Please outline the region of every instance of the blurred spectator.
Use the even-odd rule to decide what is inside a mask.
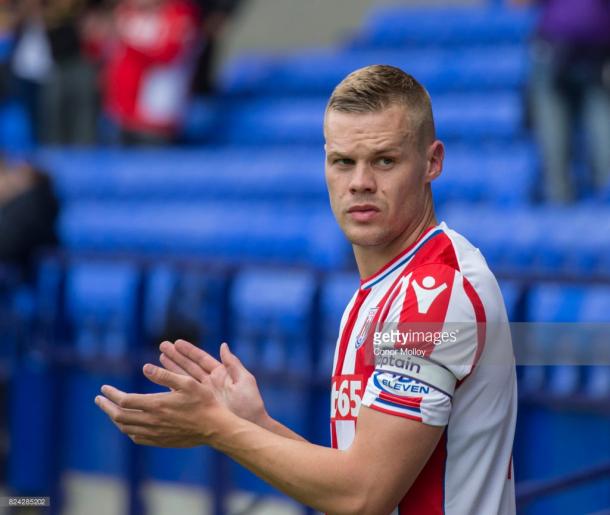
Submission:
[[[572,147],[573,129],[580,120],[587,137],[587,150],[593,185],[599,191],[610,179],[610,0],[540,0],[542,11],[536,37],[532,49],[534,67],[531,78],[532,112],[533,120],[543,155],[547,185],[547,196],[549,200],[563,203],[572,201],[578,196],[569,170],[572,159]]]
[[[58,202],[53,191],[49,177],[40,171],[27,164],[10,164],[0,159],[0,262],[24,266],[28,265],[36,250],[42,247],[56,244],[55,221],[58,214]]]
[[[204,39],[204,43],[203,48],[198,60],[193,85],[195,95],[204,95],[211,94],[215,91],[216,62],[216,58],[218,51],[218,46],[223,33],[229,20],[241,3],[241,0],[197,0],[203,14],[202,32]]]
[[[55,144],[94,144],[96,137],[97,111],[98,100],[96,78],[96,72],[92,64],[83,55],[83,47],[81,35],[81,22],[86,13],[88,2],[84,0],[51,0],[46,7],[45,12],[47,35],[52,58],[52,66],[44,80],[41,95],[41,138],[44,143]]]
[[[50,44],[47,37],[44,16],[44,4],[42,0],[17,0],[15,11],[15,39],[12,57],[11,70],[14,78],[12,91],[16,98],[27,110],[32,127],[36,130],[40,127],[39,120],[40,105],[39,100],[41,84],[47,79],[53,64]]]
[[[172,142],[178,134],[189,98],[194,65],[199,51],[199,36],[200,16],[196,5],[189,0],[122,0],[114,12],[114,24],[109,28],[114,44],[109,48],[104,83],[104,105],[107,115],[120,127],[122,143],[129,144],[160,145]]]

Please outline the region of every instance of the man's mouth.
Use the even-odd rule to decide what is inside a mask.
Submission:
[[[370,221],[378,215],[380,211],[375,205],[369,204],[362,204],[358,205],[355,205],[349,208],[348,211],[349,216],[356,222],[366,222]]]

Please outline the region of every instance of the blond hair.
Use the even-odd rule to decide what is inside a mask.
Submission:
[[[368,113],[381,111],[393,105],[401,105],[406,107],[413,132],[420,145],[426,146],[435,140],[435,128],[430,97],[427,91],[415,78],[396,67],[388,65],[372,65],[357,70],[351,73],[336,86],[330,98],[326,108],[326,113],[333,111],[347,113]]]

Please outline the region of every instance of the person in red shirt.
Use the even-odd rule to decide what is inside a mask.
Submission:
[[[128,144],[155,143],[160,144],[170,142],[179,130],[183,113],[189,98],[190,87],[195,60],[200,49],[199,38],[200,18],[198,8],[189,0],[123,0],[115,10],[113,28],[115,35],[113,44],[108,53],[104,79],[104,108],[107,114],[120,128],[123,142]]]

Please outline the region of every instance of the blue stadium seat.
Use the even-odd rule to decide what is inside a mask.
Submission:
[[[324,281],[321,293],[321,322],[322,346],[318,372],[321,378],[328,378],[332,373],[332,367],[335,348],[339,334],[339,330],[342,316],[344,311],[350,300],[357,290],[360,284],[358,275],[355,273],[347,273],[334,273],[327,276]]]
[[[225,327],[227,276],[223,270],[212,270],[166,264],[158,264],[147,271],[145,280],[143,306],[143,330],[147,341],[156,346],[164,339],[175,340],[179,338],[214,349],[220,345],[222,339],[226,338]]]
[[[228,125],[223,141],[225,143],[249,145],[274,144],[323,144],[322,124],[327,98],[309,98],[279,99],[257,99],[249,101],[235,102],[229,114],[232,120]],[[475,141],[509,140],[519,138],[523,131],[523,113],[521,96],[518,92],[502,91],[487,93],[456,93],[437,95],[433,98],[433,105],[438,132],[441,138]]]
[[[0,106],[0,150],[11,155],[18,155],[30,152],[34,143],[33,128],[24,107],[16,102],[9,102]]]
[[[398,48],[411,45],[421,45],[425,46],[438,45],[449,46],[471,44],[523,43],[533,31],[536,20],[536,14],[533,10],[471,7],[457,7],[416,9],[403,6],[390,6],[374,8],[368,16],[364,26],[351,44],[352,48]]]
[[[212,150],[184,150],[112,151],[102,150],[44,149],[37,153],[37,162],[53,176],[57,192],[64,201],[81,201],[85,199],[150,200],[166,201],[170,200],[193,201],[220,199],[249,200],[259,199],[276,200],[280,198],[306,200],[327,198],[324,180],[324,161],[322,148],[285,147],[260,149],[230,147]]]
[[[568,275],[604,273],[607,269],[604,265],[609,262],[608,251],[610,247],[610,212],[600,207],[583,206],[579,207],[515,207],[510,209],[485,205],[450,204],[442,207],[440,213],[449,225],[465,235],[475,246],[480,247],[491,266],[497,268],[524,270],[532,272],[554,272]],[[591,224],[591,220],[600,220],[598,225]]]
[[[251,261],[308,264],[321,267],[343,266],[349,253],[346,241],[340,232],[326,203],[283,204],[279,203],[240,203],[236,202],[187,204],[127,203],[82,202],[69,205],[62,213],[59,226],[62,241],[69,249],[143,252],[155,255],[186,255],[233,263],[242,263]]]
[[[549,371],[549,387],[553,392],[561,394],[573,393],[583,387],[589,394],[598,396],[610,394],[610,351],[607,344],[608,332],[600,323],[607,324],[610,320],[610,286],[564,286],[556,284],[539,286],[532,289],[529,296],[529,319],[539,323],[564,323],[559,326],[544,326],[536,329],[535,338],[530,343],[539,347],[539,354],[547,357],[547,363],[554,366]],[[575,367],[570,363],[590,366],[586,369]],[[580,325],[566,323],[580,321]]]
[[[136,265],[125,262],[77,262],[68,267],[66,278],[66,307],[67,317],[72,328],[76,352],[84,357],[93,357],[103,355],[110,357],[124,356],[136,342],[139,334],[138,313],[140,278],[140,273]]]
[[[499,284],[501,290],[505,305],[509,321],[515,321],[516,312],[520,298],[522,294],[522,287],[517,283],[510,281],[500,281]]]
[[[226,69],[221,86],[225,94],[288,95],[329,95],[337,84],[352,71],[373,64],[387,64],[399,67],[417,78],[430,92],[437,93],[466,90],[487,91],[494,89],[512,89],[521,87],[526,80],[527,58],[523,45],[429,49],[424,52],[420,50],[345,51],[336,49],[307,51],[284,57],[278,57],[275,61],[266,60],[264,66],[244,66],[244,59],[239,59]]]
[[[38,164],[51,171],[55,181],[57,191],[65,204],[89,200],[154,201],[158,202],[179,201],[199,202],[203,200],[258,201],[308,202],[313,201],[326,202],[327,194],[324,178],[323,152],[321,148],[303,147],[279,147],[267,149],[239,148],[230,147],[222,150],[190,151],[112,152],[107,156],[103,151],[59,150],[44,150],[38,153]],[[527,202],[531,197],[538,179],[538,159],[531,145],[524,143],[474,146],[448,143],[444,176],[433,185],[437,201],[493,202],[499,204],[517,204]],[[104,163],[104,170],[99,169],[99,162]],[[143,180],[143,168],[147,176]]]
[[[437,203],[457,202],[478,203],[484,202],[496,205],[515,205],[528,203],[531,199],[538,180],[538,160],[530,144],[516,144],[500,146],[495,145],[475,147],[460,145],[447,145],[443,174],[433,185],[434,196]]]
[[[231,296],[231,325],[233,332],[233,349],[247,367],[263,373],[280,374],[275,380],[259,376],[258,381],[269,413],[302,435],[307,429],[308,389],[302,381],[311,374],[314,301],[317,289],[316,277],[312,272],[296,270],[247,269],[235,276]],[[234,470],[235,484],[246,490],[272,492],[269,487],[240,467]]]

